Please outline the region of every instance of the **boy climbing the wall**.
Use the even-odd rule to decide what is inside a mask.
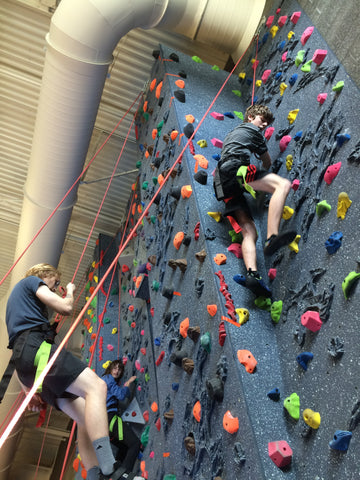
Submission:
[[[264,254],[270,256],[280,248],[292,242],[296,236],[296,231],[279,232],[279,227],[286,199],[291,187],[290,181],[274,173],[268,172],[272,163],[262,131],[273,122],[273,114],[267,106],[254,104],[246,109],[244,122],[231,131],[225,138],[220,159],[215,171],[214,182],[215,193],[217,200],[222,200],[226,203],[224,215],[233,217],[240,227],[243,238],[242,245],[242,253],[247,272],[245,282],[240,282],[248,288],[257,296],[271,297],[271,293],[264,283],[257,270],[256,244],[257,233],[253,218],[245,196],[248,191],[254,198],[256,190],[272,194],[268,208],[267,237],[264,248]],[[250,163],[251,154],[255,154],[266,170],[260,170],[254,165]]]

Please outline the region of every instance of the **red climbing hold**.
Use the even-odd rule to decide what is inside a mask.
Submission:
[[[280,17],[279,16],[278,23],[279,27],[283,27],[284,26],[286,22],[288,17],[285,15]]]
[[[146,423],[147,422],[149,421],[149,411],[147,410],[143,412],[143,417]]]
[[[159,366],[163,360],[165,355],[165,353],[166,352],[162,351],[157,359],[155,363],[156,363],[156,366]]]
[[[274,20],[274,16],[272,15],[273,16],[269,16],[266,22],[266,27],[269,28],[270,28]]]
[[[308,27],[307,27],[303,33],[300,40],[303,46],[304,45],[305,45],[308,40],[312,34],[314,29],[314,27],[312,26]]]
[[[275,129],[274,127],[269,127],[265,130],[264,134],[264,138],[265,136],[266,140],[269,140],[270,139]]]
[[[299,179],[294,179],[292,183],[291,188],[295,191],[297,191],[299,187],[300,183]]]
[[[223,321],[221,321],[219,325],[219,345],[222,346],[223,346],[226,338],[227,333],[226,335],[225,325]]]
[[[293,24],[296,25],[301,15],[301,11],[297,11],[299,12],[295,12],[291,15],[290,19]]]
[[[314,53],[312,59],[312,61],[318,65],[320,65],[323,61],[325,58],[327,54],[327,50],[316,49]]]
[[[220,139],[214,138],[213,139],[212,137],[211,142],[215,147],[221,148],[223,147],[223,143]]]
[[[317,97],[317,101],[322,105],[325,101],[327,97],[327,93],[319,93]]]
[[[307,310],[301,317],[301,324],[313,332],[316,332],[320,330],[322,325],[322,322],[320,318],[319,312],[311,310]]]
[[[266,69],[268,70],[265,70],[261,78],[262,82],[265,83],[268,79],[271,73],[271,69]]]
[[[279,143],[280,151],[283,152],[285,151],[290,142],[292,138],[290,135],[286,135],[282,137]]]
[[[276,268],[270,268],[268,272],[268,276],[270,280],[274,280],[276,278],[277,270]]]
[[[281,441],[268,442],[268,454],[271,459],[279,468],[283,468],[291,463],[293,453],[291,448],[285,440],[279,440]]]
[[[237,243],[233,243],[226,249],[230,252],[234,254],[237,258],[242,259],[243,257],[241,244]]]
[[[194,229],[194,238],[196,242],[199,238],[200,230],[200,222],[197,222]]]
[[[341,162],[339,162],[337,163],[332,165],[328,167],[324,175],[324,179],[327,184],[330,185],[339,172],[339,171],[341,167]]]

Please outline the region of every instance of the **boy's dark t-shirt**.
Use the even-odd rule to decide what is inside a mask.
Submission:
[[[46,324],[49,324],[47,306],[42,303],[35,294],[40,285],[46,285],[42,279],[35,276],[29,276],[19,281],[12,290],[7,303],[6,314],[6,321],[9,337],[9,345],[12,349],[15,337],[21,332],[28,329]]]

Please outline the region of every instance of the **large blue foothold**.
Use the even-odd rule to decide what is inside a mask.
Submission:
[[[350,441],[352,437],[352,432],[348,431],[337,430],[334,435],[333,440],[329,441],[329,446],[333,449],[340,451],[347,451]]]
[[[340,133],[342,134],[337,134],[336,137],[337,146],[340,147],[346,142],[349,140],[350,140],[351,136],[349,134],[345,133]]]
[[[245,276],[240,274],[236,274],[235,276],[234,274],[233,280],[237,283],[245,287],[246,285],[246,278]]]
[[[267,395],[271,400],[275,401],[279,401],[280,399],[280,392],[279,388],[275,388],[273,389],[267,393]]]
[[[297,361],[302,368],[306,371],[308,362],[313,359],[313,354],[310,352],[303,352],[296,357]]]
[[[214,154],[213,156],[212,154],[212,158],[217,161],[219,161],[221,157],[220,154]]]
[[[298,77],[298,73],[297,75],[296,73],[292,75],[289,80],[289,83],[292,87],[295,84]]]
[[[325,246],[329,254],[334,254],[340,247],[342,243],[343,234],[339,231],[336,231],[330,235],[329,239],[325,242]]]

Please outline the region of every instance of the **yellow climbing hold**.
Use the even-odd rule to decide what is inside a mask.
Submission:
[[[111,360],[109,360],[105,362],[102,366],[105,370],[106,370],[111,363]]]
[[[290,111],[287,118],[290,124],[292,124],[295,120],[298,114],[299,110],[300,109],[295,109]]]
[[[93,326],[91,326],[88,330],[89,333],[91,334],[93,330]]]
[[[290,153],[288,156],[287,154],[286,161],[286,167],[288,171],[290,171],[292,167],[293,163],[293,157]]]
[[[292,217],[294,213],[294,209],[293,209],[290,207],[285,205],[283,209],[283,212],[282,217],[284,220],[288,220]]]
[[[240,324],[241,325],[245,324],[249,319],[249,312],[247,309],[243,308],[236,308],[236,313],[238,316],[238,321]]]
[[[240,79],[245,79],[246,77],[246,73],[244,72],[240,72],[242,73],[238,73],[240,74],[238,75]]]
[[[293,31],[289,31],[287,37],[289,40],[291,39],[294,34],[294,32]]]
[[[286,85],[284,82],[282,82],[279,87],[280,91],[280,95],[282,96],[287,87],[287,83]]]
[[[298,244],[301,238],[301,235],[296,235],[295,239],[287,246],[291,249],[290,250],[296,253],[300,252],[299,251],[299,247]]]
[[[207,212],[207,214],[217,222],[220,222],[222,217],[221,213],[219,212]]]
[[[197,144],[202,148],[208,147],[207,146],[207,141],[204,139],[200,139],[202,140],[197,141]]]
[[[260,79],[255,82],[256,87],[260,87],[262,84],[262,79],[261,81]]]
[[[305,409],[303,412],[303,418],[306,424],[312,428],[314,429],[318,429],[320,425],[321,421],[321,417],[319,413],[320,412],[315,412],[310,409]]]
[[[114,335],[115,334],[117,334],[118,330],[115,326],[114,328],[113,328],[111,333]]]
[[[278,26],[274,25],[275,26],[272,26],[270,30],[270,33],[272,36],[273,39],[276,35],[278,31]]]
[[[337,213],[337,217],[343,219],[344,219],[348,209],[351,206],[352,202],[349,198],[348,194],[345,192],[341,192],[338,197]]]

